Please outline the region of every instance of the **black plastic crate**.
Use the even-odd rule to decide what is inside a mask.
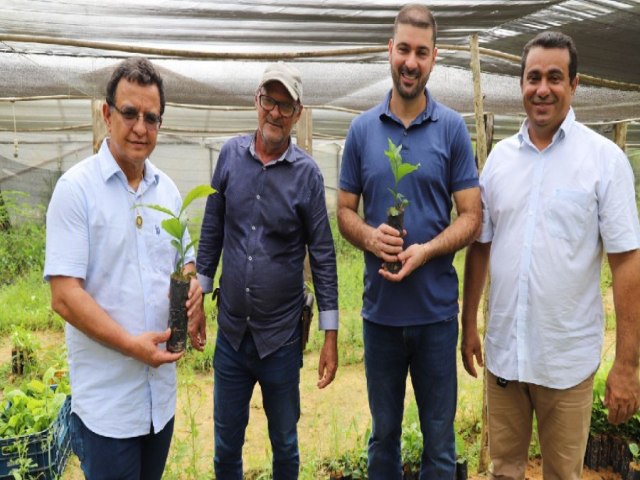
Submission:
[[[16,447],[17,442],[26,442],[27,448],[25,458],[31,459],[34,464],[29,469],[27,473],[28,478],[40,480],[53,480],[60,477],[66,465],[70,452],[69,418],[71,409],[71,397],[69,394],[63,404],[56,419],[50,427],[38,433],[0,440],[0,480],[13,479],[11,471],[17,468],[20,455]]]

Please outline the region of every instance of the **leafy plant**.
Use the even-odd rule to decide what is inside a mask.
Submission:
[[[3,402],[0,406],[0,438],[9,438],[41,432],[50,426],[57,416],[70,389],[66,376],[57,376],[54,368],[49,368],[41,380],[34,378],[24,382],[19,388],[5,389]],[[56,388],[51,388],[54,383]]]
[[[637,443],[630,443],[629,446],[629,450],[632,456],[633,461],[640,464],[640,445],[639,447]]]
[[[195,199],[206,197],[217,192],[215,189],[208,185],[203,184],[195,187],[187,193],[184,199],[180,210],[177,215],[170,209],[160,205],[152,204],[144,204],[135,206],[150,208],[164,213],[170,217],[161,222],[162,227],[172,238],[171,242],[178,252],[178,259],[172,276],[176,278],[184,278],[183,269],[187,252],[197,244],[197,239],[192,240],[189,244],[184,245],[184,238],[187,231],[188,223],[189,219],[186,215],[186,209]]]
[[[17,440],[13,445],[13,446],[17,452],[18,456],[8,462],[8,466],[12,467],[9,473],[13,478],[15,480],[30,479],[29,472],[37,468],[37,464],[29,454],[29,442],[28,437],[23,437]]]
[[[32,333],[30,331],[19,325],[16,325],[13,330],[11,334],[11,343],[14,348],[22,351],[33,352],[39,347],[39,343]]]
[[[409,203],[408,199],[398,191],[398,184],[405,176],[413,172],[419,168],[420,164],[415,165],[403,162],[401,154],[402,145],[395,145],[389,137],[388,140],[388,149],[383,153],[388,157],[394,178],[394,187],[389,189],[393,198],[393,204],[388,210],[388,214],[394,216],[399,215]]]

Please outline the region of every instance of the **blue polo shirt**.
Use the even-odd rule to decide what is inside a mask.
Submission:
[[[376,227],[387,221],[386,210],[392,203],[391,189],[394,182],[388,159],[384,153],[388,146],[387,138],[402,146],[401,154],[405,163],[420,164],[420,168],[400,181],[398,189],[410,202],[404,214],[406,232],[405,246],[426,242],[438,235],[450,224],[453,192],[479,186],[478,175],[468,131],[462,117],[454,111],[436,102],[425,89],[427,107],[407,128],[389,111],[390,92],[381,104],[355,118],[350,127],[345,143],[340,178],[340,189],[363,197],[364,205],[364,218],[367,224]],[[453,253],[433,259],[399,283],[386,281],[378,273],[382,261],[370,252],[365,252],[365,268],[362,316],[368,321],[391,326],[407,326],[433,323],[450,318],[458,313],[458,279],[452,264]]]

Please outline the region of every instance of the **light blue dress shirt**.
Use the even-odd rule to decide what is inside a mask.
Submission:
[[[490,318],[485,339],[486,365],[498,377],[560,389],[573,387],[591,375],[598,368],[603,340],[604,318],[600,287],[600,276],[603,252],[616,254],[640,248],[640,228],[635,200],[633,172],[625,155],[614,143],[576,121],[571,109],[549,146],[540,152],[530,141],[526,121],[518,134],[499,143],[492,152],[483,170],[480,180],[483,203],[483,228],[479,242],[492,242],[490,258],[491,285],[490,290]]]
[[[99,152],[74,166],[59,179],[47,211],[45,280],[55,276],[65,276],[83,279],[85,289],[104,310],[130,333],[135,335],[150,331],[163,332],[168,326],[168,301],[169,279],[176,261],[176,252],[167,233],[160,226],[166,215],[155,210],[133,206],[143,204],[159,204],[178,212],[181,205],[180,193],[172,180],[146,160],[143,179],[137,191],[133,191],[111,153],[106,139]],[[152,422],[155,432],[160,431],[174,415],[176,399],[176,364],[168,364],[153,368],[92,339],[67,323],[66,336],[72,392],[72,409],[94,433],[113,438],[128,438],[149,433]],[[136,216],[143,218],[141,228],[136,226]],[[194,261],[191,254],[186,261]]]

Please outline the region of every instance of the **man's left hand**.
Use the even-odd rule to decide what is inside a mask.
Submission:
[[[337,330],[327,330],[325,333],[325,340],[320,355],[318,370],[318,379],[317,386],[321,389],[329,385],[334,379],[337,371],[338,365],[337,336]]]
[[[631,367],[622,365],[615,361],[607,378],[604,405],[609,409],[608,419],[611,424],[616,425],[626,422],[637,412],[640,407],[640,381],[638,377],[638,368]]]
[[[399,282],[408,276],[415,270],[423,265],[425,260],[425,246],[422,244],[412,244],[405,250],[398,254],[398,261],[400,261],[402,265],[401,269],[396,273],[392,273],[384,268],[379,269],[379,274],[388,281]]]

